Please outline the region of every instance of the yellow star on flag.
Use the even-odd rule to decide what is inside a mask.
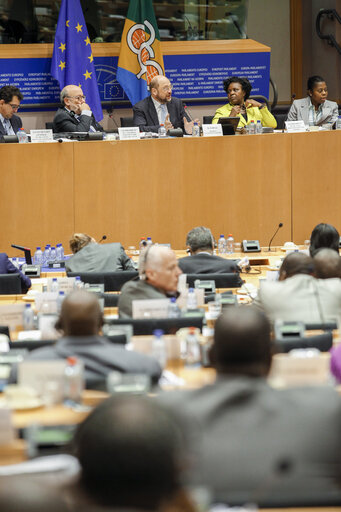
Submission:
[[[64,63],[66,62],[60,61],[60,63],[58,67],[62,68],[60,69],[63,70],[64,69],[66,64]]]
[[[66,50],[66,44],[62,43],[61,43],[59,47],[59,48],[62,52]]]
[[[88,58],[90,61],[91,64],[93,61],[93,57],[92,53],[89,57],[88,55]]]
[[[86,45],[90,44],[90,40],[88,36],[84,41],[86,44]]]
[[[84,79],[86,79],[90,78],[91,80],[91,76],[92,72],[90,72],[87,70],[85,71],[87,72],[82,75],[86,78]]]
[[[78,32],[82,31],[82,29],[83,25],[81,25],[78,23],[76,27],[75,27],[77,31]]]
[[[66,27],[69,27],[69,24],[70,20],[66,20]]]

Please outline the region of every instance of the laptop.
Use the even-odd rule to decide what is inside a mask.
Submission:
[[[240,118],[238,117],[220,117],[218,121],[222,126],[223,135],[234,135],[236,131]]]

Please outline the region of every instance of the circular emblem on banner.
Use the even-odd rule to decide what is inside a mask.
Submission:
[[[145,19],[144,24],[134,24],[129,30],[127,36],[127,43],[131,51],[137,55],[138,61],[140,66],[140,70],[136,76],[139,80],[146,72],[147,81],[148,85],[154,76],[159,75],[163,75],[163,70],[160,64],[154,59],[155,53],[152,46],[155,40],[155,31],[153,25],[146,20]],[[145,25],[149,29],[150,37],[146,39]]]

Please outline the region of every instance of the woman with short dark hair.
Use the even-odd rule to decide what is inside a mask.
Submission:
[[[340,237],[339,233],[335,227],[329,224],[323,223],[319,223],[313,230],[310,239],[310,255],[313,257],[319,249],[324,248],[329,248],[334,250],[339,254],[339,245]]]
[[[269,111],[266,105],[249,98],[252,88],[250,81],[246,78],[232,76],[225,80],[224,79],[223,85],[228,97],[229,103],[221,107],[217,110],[211,124],[217,124],[220,117],[240,117],[238,128],[241,128],[254,122],[261,121],[262,126],[276,128],[277,124],[275,118]]]

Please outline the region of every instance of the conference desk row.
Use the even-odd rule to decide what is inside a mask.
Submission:
[[[233,233],[236,241],[244,239],[258,239],[262,245],[266,245],[279,222],[285,224],[278,234],[277,244],[289,240],[301,243],[309,236],[314,225],[322,221],[329,222],[338,226],[341,215],[339,163],[341,159],[341,130],[291,134],[282,133],[223,137],[127,141],[100,141],[33,144],[0,144],[0,187],[4,191],[0,207],[2,226],[0,237],[0,250],[10,252],[10,242],[33,247],[61,241],[66,248],[72,232],[88,232],[97,239],[106,233],[108,241],[120,241],[124,246],[137,245],[141,236],[152,236],[154,242],[169,243],[174,247],[184,247],[186,234],[195,225],[208,225],[215,235]]]

